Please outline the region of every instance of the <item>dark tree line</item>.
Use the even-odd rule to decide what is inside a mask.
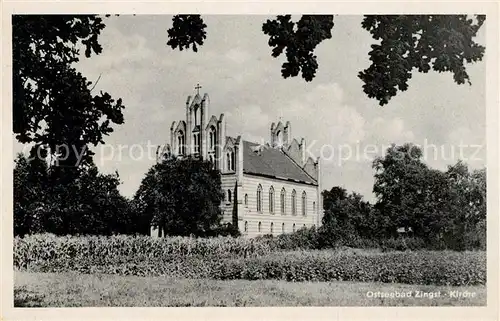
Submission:
[[[105,175],[100,173],[94,164],[89,164],[81,168],[79,176],[71,180],[66,177],[59,167],[49,166],[46,160],[32,154],[28,156],[19,154],[15,161],[14,176],[14,229],[15,235],[21,235],[46,232],[60,235],[73,234],[96,234],[105,235],[134,232],[134,212],[130,210],[130,202],[118,192],[120,181],[117,173]]]
[[[120,183],[118,173],[105,175],[100,173],[94,163],[81,167],[79,177],[68,181],[59,166],[50,166],[46,160],[37,156],[33,150],[30,156],[19,154],[15,162],[14,175],[14,234],[21,236],[28,234],[48,232],[59,235],[76,234],[86,235],[137,234],[149,235],[151,226],[159,227],[158,236],[178,235],[204,237],[220,235],[238,235],[237,231],[230,225],[223,224],[220,206],[223,197],[220,172],[214,169],[210,162],[191,158],[177,159],[167,159],[152,166],[143,179],[139,188],[131,201],[119,193],[118,187]]]
[[[434,170],[423,163],[421,149],[411,144],[399,146],[394,145],[388,149],[386,155],[374,160],[375,177],[374,192],[377,198],[375,204],[370,204],[355,192],[350,194],[339,186],[323,192],[325,216],[320,230],[326,245],[342,244],[349,245],[362,245],[364,241],[374,241],[378,244],[385,240],[411,237],[418,247],[461,249],[486,248],[486,169],[470,171],[465,163],[460,161],[445,171]]]

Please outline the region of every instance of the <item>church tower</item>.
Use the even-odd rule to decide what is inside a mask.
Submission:
[[[206,156],[205,147],[207,141],[205,135],[205,128],[208,122],[207,118],[208,114],[209,96],[205,93],[201,98],[199,91],[201,87],[199,84],[194,88],[198,91],[194,97],[188,96],[186,103],[186,144],[190,154],[196,157],[202,157]]]
[[[172,155],[180,157],[189,155],[211,161],[214,165],[214,167],[222,171],[224,167],[223,149],[226,141],[224,113],[218,118],[209,114],[210,100],[209,96],[206,92],[202,97],[200,93],[201,86],[198,83],[195,88],[196,92],[194,96],[188,95],[185,105],[185,119],[177,122],[173,122],[170,129],[170,140],[167,146]]]

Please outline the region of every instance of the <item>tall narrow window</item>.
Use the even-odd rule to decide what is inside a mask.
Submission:
[[[316,204],[317,203],[313,202],[313,212],[315,215],[316,211]]]
[[[274,214],[274,189],[271,185],[269,192],[269,212],[272,214]]]
[[[185,146],[184,135],[183,131],[179,131],[177,135],[178,153],[180,155],[184,155],[185,153]]]
[[[248,232],[248,223],[249,222],[245,221],[244,226],[244,232]]]
[[[235,154],[233,150],[231,153],[231,170],[234,171],[235,169]]]
[[[296,227],[295,222],[292,227],[292,232],[295,232],[296,231]]]
[[[280,131],[279,130],[276,134],[277,140],[277,144],[278,146],[282,146],[283,144],[283,133]]]
[[[244,199],[244,205],[247,206],[248,206],[248,194],[245,194]]]
[[[285,223],[282,223],[282,232],[284,235],[285,231]]]
[[[211,126],[209,134],[209,150],[212,151],[215,149],[216,134],[215,127],[213,126]]]
[[[273,234],[273,222],[271,222],[270,227],[270,233]]]
[[[262,187],[259,183],[257,190],[257,212],[262,212]]]
[[[235,154],[233,150],[229,150],[226,155],[227,163],[227,170],[230,171],[234,171],[235,169]]]
[[[261,222],[259,222],[258,225],[258,232],[261,232]]]
[[[296,192],[297,191],[293,190],[291,196],[291,201],[292,215],[296,215]]]
[[[285,209],[286,201],[285,203],[286,197],[286,192],[284,188],[282,188],[280,196],[280,202],[281,210],[281,214],[285,215]]]
[[[193,136],[195,145],[194,148],[195,153],[199,153],[200,149],[200,137],[199,133],[195,133]]]
[[[305,190],[302,194],[302,215],[305,216],[306,216],[307,210],[307,198]]]
[[[228,202],[231,202],[231,191],[229,190],[227,191],[228,197]]]

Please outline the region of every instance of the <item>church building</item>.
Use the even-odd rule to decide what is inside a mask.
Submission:
[[[226,124],[223,113],[218,117],[209,114],[209,96],[205,93],[202,97],[198,92],[194,97],[188,96],[185,107],[185,119],[173,122],[170,128],[170,141],[166,148],[175,158],[190,155],[210,160],[221,173],[222,187],[225,196],[220,207],[223,213],[223,222],[232,223],[234,210],[238,220],[238,228],[242,235],[248,237],[269,234],[277,235],[296,231],[303,227],[320,226],[322,217],[322,205],[320,183],[320,158],[314,159],[306,155],[306,142],[304,138],[298,140],[292,137],[291,122],[279,122],[270,124],[269,141],[265,144],[243,140],[242,136],[233,137],[226,135]]]

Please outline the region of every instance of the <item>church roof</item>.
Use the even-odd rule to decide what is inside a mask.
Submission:
[[[251,142],[243,141],[243,171],[244,173],[284,179],[311,184],[317,185],[317,181],[309,175],[294,161],[281,150]]]

